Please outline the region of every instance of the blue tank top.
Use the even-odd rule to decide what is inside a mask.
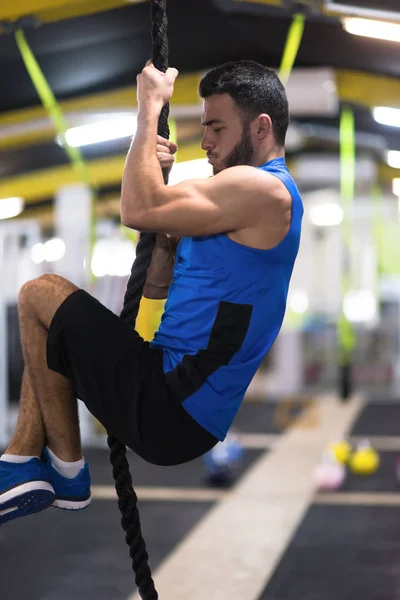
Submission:
[[[178,245],[172,281],[160,326],[151,345],[163,349],[163,363],[167,381],[187,412],[204,428],[220,440],[224,439],[238,411],[249,384],[280,331],[284,316],[290,279],[299,247],[303,206],[299,192],[282,157],[257,167],[279,178],[290,192],[292,199],[291,227],[281,243],[271,250],[254,249],[232,241],[226,234],[183,238]]]

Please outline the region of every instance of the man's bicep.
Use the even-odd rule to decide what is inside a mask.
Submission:
[[[210,235],[227,232],[249,227],[257,223],[260,217],[259,212],[265,208],[265,200],[266,188],[259,185],[260,181],[264,184],[264,180],[258,179],[258,175],[253,168],[245,167],[236,167],[225,171],[210,179],[198,180],[192,180],[172,186],[166,186],[161,192],[159,201],[152,207],[135,216],[136,222],[134,226],[142,231],[152,231],[172,234],[183,236]]]
[[[234,220],[227,210],[211,201],[210,199],[200,195],[192,195],[176,199],[172,199],[168,202],[159,206],[151,208],[138,215],[137,224],[137,228],[141,231],[151,231],[184,237],[208,235],[216,234],[231,230],[236,227],[232,227]]]

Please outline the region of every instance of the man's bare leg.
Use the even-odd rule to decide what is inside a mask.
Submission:
[[[75,395],[68,379],[57,373],[48,369],[46,357],[46,346],[48,329],[55,313],[64,300],[78,288],[70,282],[59,276],[47,274],[25,284],[21,289],[19,296],[19,316],[23,354],[28,376],[23,392],[24,396],[21,405],[21,411],[17,429],[5,453],[24,455],[28,449],[30,453],[37,454],[38,446],[44,443],[42,427],[38,418],[37,406],[39,407],[44,427],[47,445],[60,459],[70,463],[82,459],[77,402]],[[25,444],[26,432],[31,430],[31,436],[28,445]],[[37,403],[36,408],[32,403],[32,390]],[[37,432],[32,433],[30,421]]]
[[[27,456],[40,456],[42,450],[45,444],[45,431],[42,417],[38,403],[37,403],[27,369],[25,368],[22,381],[19,413],[15,432],[6,452],[13,455],[17,454]]]

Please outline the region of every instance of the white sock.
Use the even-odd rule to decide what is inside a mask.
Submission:
[[[84,466],[85,462],[83,458],[77,461],[73,462],[67,462],[60,459],[47,447],[48,452],[51,460],[52,466],[63,476],[71,479],[76,477]]]
[[[22,463],[27,462],[33,458],[40,458],[37,456],[28,456],[18,455],[8,454],[4,454],[0,456],[0,460],[13,463]]]

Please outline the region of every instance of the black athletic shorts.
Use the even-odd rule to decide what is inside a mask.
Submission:
[[[55,314],[48,332],[47,347],[47,367],[65,376],[70,380],[76,396],[84,402],[88,409],[104,427],[107,431],[147,461],[159,465],[173,465],[193,460],[211,449],[219,440],[198,424],[181,405],[182,398],[177,399],[163,371],[163,354],[161,350],[150,346],[136,331],[84,290],[80,289],[67,297]]]

